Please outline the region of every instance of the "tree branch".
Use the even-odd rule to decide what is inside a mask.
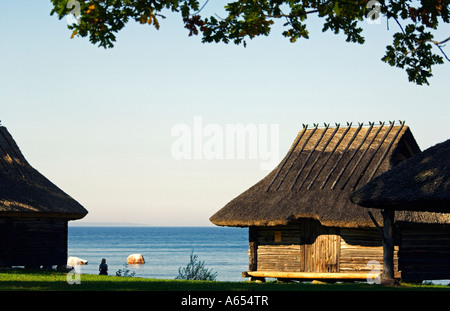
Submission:
[[[447,56],[443,50],[441,46],[442,44],[450,40],[450,37],[448,37],[448,38],[440,42],[432,41],[438,48],[446,59],[450,62],[449,56],[448,58]]]

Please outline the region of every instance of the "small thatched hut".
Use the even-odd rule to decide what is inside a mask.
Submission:
[[[42,266],[65,265],[67,261],[67,231],[68,221],[83,218],[87,213],[86,209],[43,176],[27,162],[16,143],[5,127],[0,126],[0,266]]]
[[[348,199],[351,193],[378,175],[389,170],[420,151],[409,128],[402,123],[378,124],[370,123],[368,127],[361,124],[355,128],[352,125],[320,128],[316,125],[310,129],[306,126],[299,133],[287,154],[279,165],[263,179],[229,203],[211,217],[210,221],[217,225],[228,226],[249,227],[249,269],[243,276],[303,279],[366,279],[368,274],[373,269],[372,260],[382,264],[383,256],[382,239],[366,209],[353,203]],[[396,214],[396,222],[431,224],[440,224],[449,220],[436,214],[403,211]],[[379,223],[382,219],[380,210],[370,210]],[[396,255],[395,276],[400,277],[401,268],[397,264],[397,252]],[[399,247],[398,242],[395,247],[396,251]]]
[[[382,174],[356,191],[351,196],[351,201],[365,207],[382,209],[386,215],[388,211],[395,213],[400,210],[426,211],[448,213],[444,216],[442,213],[441,218],[450,218],[450,139],[411,157],[394,168]],[[399,236],[400,251],[399,255],[400,265],[404,268],[403,277],[411,279],[450,279],[450,227],[448,223],[431,227],[418,224],[412,226],[404,227]],[[390,249],[384,250],[389,253]]]
[[[392,207],[397,210],[409,210],[442,212],[446,213],[450,212],[450,139],[430,148],[418,154],[378,177],[363,187],[354,192],[351,198],[352,202],[363,206],[377,208],[384,208],[388,206]]]

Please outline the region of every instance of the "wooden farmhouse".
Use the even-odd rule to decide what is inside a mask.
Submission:
[[[350,194],[380,174],[387,171],[420,151],[410,129],[403,122],[399,124],[389,123],[348,126],[304,127],[298,134],[290,149],[279,165],[263,179],[231,201],[210,218],[211,223],[222,226],[249,227],[249,268],[243,275],[254,279],[267,277],[306,280],[367,280],[369,273],[376,273],[383,264],[382,238],[368,212],[372,213],[374,220],[382,224],[382,217],[379,209],[367,209],[350,201]],[[396,233],[401,234],[401,226],[408,225],[414,231],[418,223],[425,229],[450,223],[449,218],[437,213],[402,211],[396,213],[395,222],[399,227]],[[399,260],[400,246],[396,239],[395,250],[395,277],[401,278],[403,270]]]
[[[450,139],[411,157],[394,168],[382,174],[356,191],[351,196],[351,201],[365,207],[385,210],[390,209],[395,213],[406,210],[440,212],[450,215]],[[399,264],[403,268],[402,277],[409,279],[450,279],[450,224],[447,223],[430,227],[429,225],[413,224],[403,227],[399,237],[400,250],[399,255]]]
[[[7,267],[16,266],[37,267],[42,266],[67,265],[67,247],[68,221],[83,218],[87,213],[86,209],[43,176],[27,162],[16,143],[5,127],[0,126],[0,266]]]

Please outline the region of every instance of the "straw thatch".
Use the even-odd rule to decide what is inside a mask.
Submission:
[[[422,152],[403,162],[391,170],[379,176],[357,191],[351,197],[352,202],[368,207],[379,208],[391,207],[398,210],[412,210],[442,212],[450,213],[450,139],[432,147]]]
[[[344,127],[306,128],[300,131],[290,150],[279,165],[263,179],[229,203],[211,217],[210,221],[217,225],[226,226],[264,226],[285,225],[298,222],[302,218],[310,218],[318,220],[325,226],[347,227],[374,227],[366,209],[353,203],[348,199],[351,193],[379,174],[387,171],[402,161],[421,151],[420,150],[409,128],[402,123],[398,126],[392,123],[388,125],[372,125],[367,127],[360,124],[357,128],[350,125]],[[430,213],[398,212],[395,220],[414,222],[422,222],[438,223],[450,221],[436,214]],[[373,210],[374,218],[380,223],[382,219],[379,210]]]
[[[5,127],[0,126],[0,217],[46,217],[70,219],[79,219],[83,217],[88,213],[86,209],[56,186],[31,166],[25,159],[15,141]]]

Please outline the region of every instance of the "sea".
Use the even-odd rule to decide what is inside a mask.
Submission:
[[[190,254],[196,255],[199,262],[203,262],[205,268],[216,274],[216,281],[245,281],[241,273],[248,270],[248,228],[220,227],[94,227],[68,226],[68,255],[78,257],[87,261],[86,265],[79,266],[81,274],[99,274],[98,269],[102,259],[105,258],[108,265],[108,275],[115,275],[120,270],[123,276],[125,270],[129,273],[134,273],[134,277],[162,279],[174,279],[178,276],[179,270],[186,267],[190,260]],[[126,264],[126,258],[132,254],[143,254],[145,264]]]

